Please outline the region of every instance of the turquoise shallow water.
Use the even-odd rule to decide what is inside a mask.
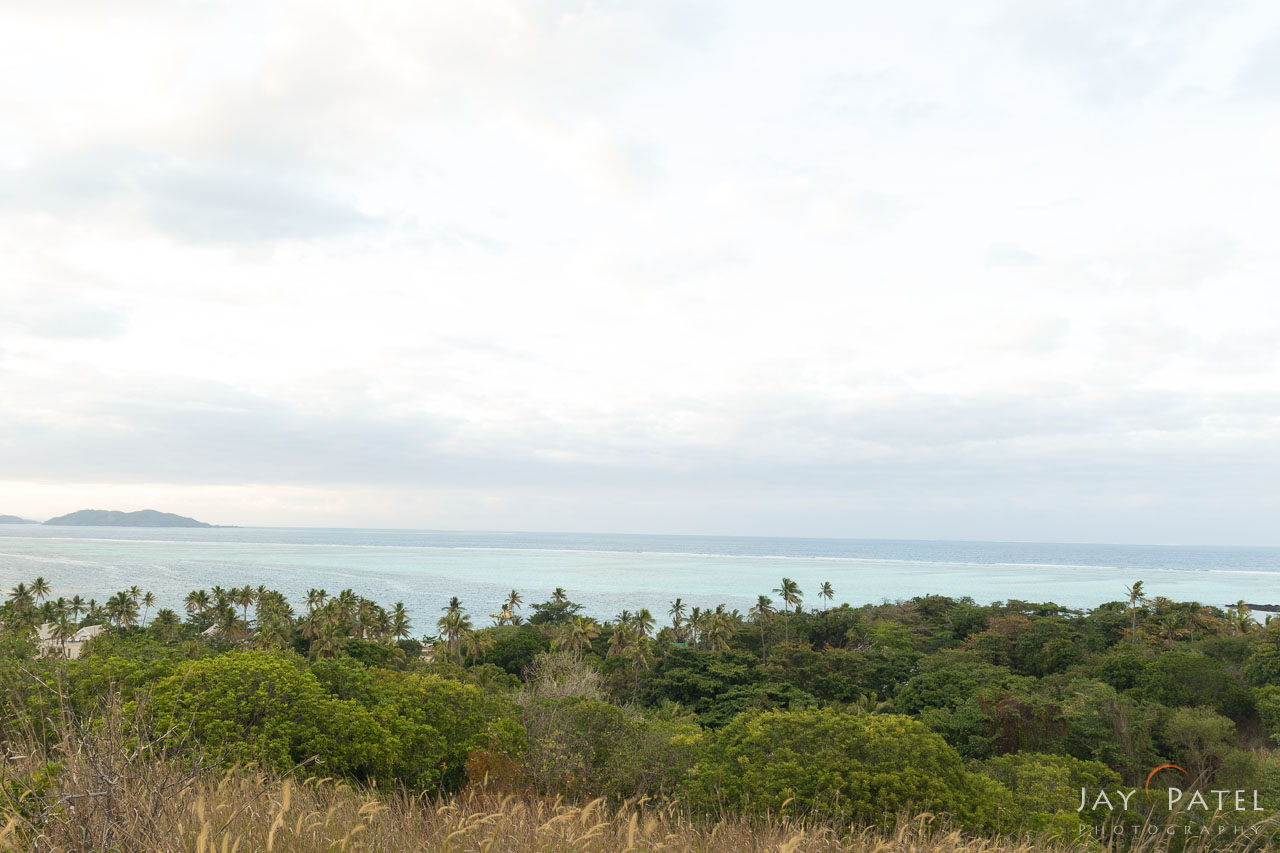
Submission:
[[[1123,597],[1125,585],[1141,578],[1151,595],[1222,605],[1244,599],[1253,603],[1280,603],[1280,548],[1153,547],[1149,546],[577,534],[264,528],[181,529],[87,528],[0,525],[0,584],[6,589],[41,574],[52,583],[55,595],[76,593],[101,599],[134,583],[157,594],[161,606],[178,607],[185,592],[198,587],[265,584],[283,591],[297,604],[309,587],[322,587],[332,593],[346,587],[385,604],[402,599],[414,615],[416,632],[429,631],[450,595],[458,595],[480,625],[512,588],[520,590],[527,604],[544,600],[560,585],[592,615],[606,619],[622,609],[645,607],[662,616],[674,596],[704,608],[722,602],[744,610],[787,575],[805,590],[808,605],[821,605],[815,594],[822,580],[832,582],[839,600],[859,604],[933,593],[971,597],[982,603],[1013,598],[1085,608]]]

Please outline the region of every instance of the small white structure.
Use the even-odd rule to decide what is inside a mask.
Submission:
[[[68,659],[75,659],[79,657],[86,643],[104,630],[106,626],[101,624],[83,627],[79,629],[63,643],[59,643],[56,632],[56,626],[52,623],[44,623],[38,627],[38,646],[40,655],[44,657],[64,656]]]

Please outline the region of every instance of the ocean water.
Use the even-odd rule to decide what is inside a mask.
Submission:
[[[479,626],[513,588],[521,592],[526,605],[543,600],[559,585],[591,615],[607,619],[623,609],[646,607],[663,620],[672,599],[680,595],[690,607],[723,604],[746,611],[760,593],[770,594],[784,575],[799,582],[808,606],[822,606],[816,593],[823,580],[833,584],[837,602],[875,603],[928,594],[968,596],[983,604],[1011,598],[1085,608],[1124,597],[1126,585],[1142,579],[1149,594],[1222,606],[1240,600],[1264,604],[1280,603],[1280,548],[1249,548],[641,535],[288,528],[155,529],[0,525],[0,584],[6,593],[15,583],[43,575],[52,585],[54,596],[79,594],[100,599],[135,584],[156,594],[160,606],[178,608],[190,589],[264,584],[282,591],[299,607],[307,589],[318,586],[333,594],[346,587],[386,605],[402,600],[413,614],[415,633],[434,633],[434,623],[451,595],[458,595]]]

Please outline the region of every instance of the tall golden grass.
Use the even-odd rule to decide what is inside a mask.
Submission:
[[[490,792],[477,787],[450,798],[381,792],[330,779],[299,779],[245,769],[218,772],[142,765],[134,766],[109,789],[82,790],[75,781],[91,781],[94,772],[64,772],[65,781],[4,820],[0,830],[0,851],[192,851],[196,853],[246,853],[250,851],[489,851],[627,853],[645,851],[698,851],[702,853],[837,853],[1026,853],[1082,849],[1068,839],[977,839],[934,826],[930,815],[902,821],[894,832],[867,830],[845,833],[792,820],[726,817],[716,821],[696,820],[672,805],[633,803],[611,806],[598,799],[581,805],[533,795]],[[1254,840],[1196,841],[1182,850],[1240,852],[1267,849]],[[1168,849],[1169,840],[1154,836],[1131,848],[1147,853]],[[156,785],[180,778],[183,783],[156,797]]]
[[[71,808],[68,800],[35,823],[12,817],[0,831],[0,849],[52,851],[112,850],[127,851],[194,851],[198,853],[232,853],[250,851],[578,851],[617,853],[630,851],[722,851],[735,853],[821,851],[934,851],[942,853],[1028,853],[1035,850],[1067,849],[1030,842],[968,839],[955,832],[930,832],[927,815],[888,834],[869,831],[841,836],[832,829],[776,820],[723,819],[715,822],[694,821],[674,807],[646,807],[646,803],[610,807],[599,800],[579,805],[535,796],[472,791],[443,800],[397,794],[388,796],[328,779],[293,780],[255,772],[235,771],[194,776],[185,787],[157,801],[141,780],[130,780],[115,791],[111,806],[91,800]]]

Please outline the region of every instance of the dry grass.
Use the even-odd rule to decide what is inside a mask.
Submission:
[[[714,823],[692,821],[675,809],[632,805],[611,809],[599,800],[579,806],[539,797],[473,791],[442,802],[402,795],[384,796],[330,780],[297,781],[242,771],[220,775],[200,774],[171,796],[157,800],[139,779],[116,790],[111,809],[91,798],[71,807],[66,801],[36,822],[13,819],[0,832],[0,849],[54,851],[109,849],[124,851],[196,851],[202,853],[245,851],[593,851],[603,853],[637,851],[732,851],[736,853],[822,851],[934,851],[938,853],[1026,853],[1050,848],[1037,844],[966,839],[957,833],[929,833],[924,819],[890,834],[867,832],[841,838],[834,831],[779,821],[722,820]]]
[[[693,820],[674,808],[632,803],[613,808],[598,800],[581,806],[529,795],[500,794],[474,790],[443,801],[400,794],[387,795],[332,780],[299,780],[246,771],[219,773],[198,772],[168,796],[157,798],[144,773],[120,779],[109,806],[102,797],[67,798],[78,793],[60,789],[40,816],[12,818],[0,830],[0,849],[47,851],[117,850],[122,851],[194,851],[198,853],[231,853],[253,851],[532,851],[588,851],[603,853],[699,851],[733,853],[799,853],[806,851],[862,853],[1030,853],[1074,848],[1046,841],[972,839],[955,832],[930,831],[928,815],[903,824],[892,834],[867,830],[842,837],[832,830],[785,821],[730,818],[711,823]],[[1250,845],[1226,841],[1184,848],[1244,853]],[[1148,852],[1164,849],[1158,841],[1139,846]]]

